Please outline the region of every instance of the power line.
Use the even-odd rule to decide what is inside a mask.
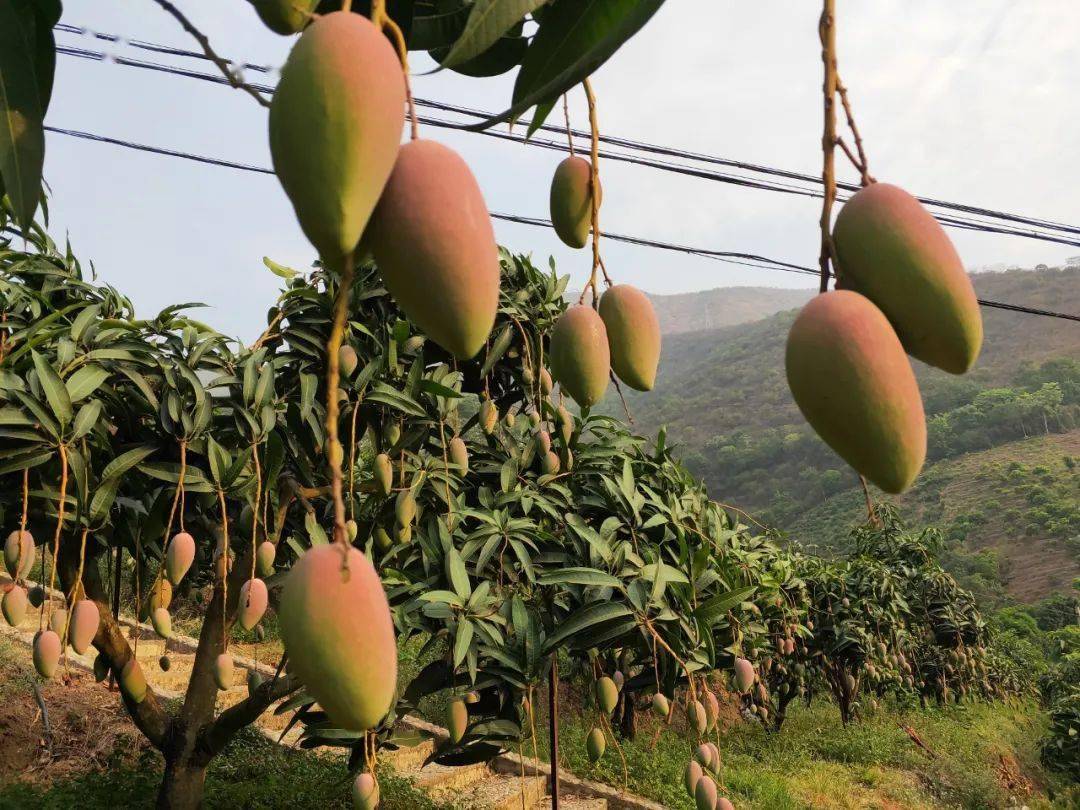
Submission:
[[[706,249],[647,239],[622,234],[603,232],[603,238],[644,247],[682,253],[743,266],[817,276],[819,272],[811,267],[785,262],[754,254]],[[68,136],[117,146],[162,156],[178,158],[214,166],[268,175],[275,174],[272,169],[252,164],[210,157],[187,152],[148,145],[77,130],[46,126],[47,131]],[[1080,322],[1080,316],[1008,303],[979,299],[979,305],[1027,314]],[[493,218],[514,223],[537,227],[552,228],[551,220],[494,212],[489,212]]]
[[[1080,242],[1044,232],[1048,230],[1080,235],[1080,227],[968,205],[918,197],[925,204],[977,216],[1029,225],[1043,230],[1031,230],[991,224],[962,216],[934,214],[942,224],[961,229],[1027,238],[1078,247]],[[602,151],[599,157],[734,185],[819,199],[823,194],[815,188],[807,188],[696,168],[667,161],[637,157],[621,153]],[[600,139],[607,143],[640,151],[727,166],[820,185],[820,178],[810,175],[610,136],[601,135]],[[225,77],[148,61],[108,55],[87,49],[58,46],[57,51],[66,55],[102,61],[110,60],[122,65],[168,73],[229,86]],[[500,139],[563,152],[569,151],[569,146],[559,141],[544,140],[484,129],[480,134]],[[134,40],[127,45],[163,54],[208,60],[204,53]],[[490,117],[489,112],[416,98],[417,105],[477,117]],[[71,33],[87,34],[111,42],[126,42],[120,36],[64,25],[56,28]],[[461,130],[462,123],[420,116],[418,120],[426,125]],[[271,74],[272,68],[248,63],[234,63],[243,68]],[[249,83],[256,91],[273,94],[272,86]],[[563,133],[561,128],[543,124],[541,130]],[[858,186],[841,183],[840,188],[857,191]],[[588,137],[589,133],[571,130],[577,137]],[[849,198],[842,195],[837,198],[842,202]]]

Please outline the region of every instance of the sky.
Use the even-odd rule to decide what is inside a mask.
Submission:
[[[1007,0],[837,0],[839,72],[848,86],[874,175],[921,195],[1066,222],[1080,222],[1080,106],[1076,105],[1075,31],[1080,29],[1080,2],[1055,0],[1018,4]],[[304,270],[314,258],[274,177],[207,166],[49,134],[45,172],[52,193],[50,233],[94,266],[98,278],[131,296],[141,317],[183,300],[210,306],[196,317],[248,343],[261,331],[280,282],[262,264],[263,257]],[[594,77],[600,125],[604,133],[815,174],[821,171],[821,72],[817,3],[806,0],[671,0]],[[190,79],[60,55],[49,125],[269,167],[265,110],[240,91]],[[713,249],[748,252],[809,266],[817,262],[819,201],[724,184],[602,160],[602,230]],[[562,154],[469,133],[421,127],[421,136],[438,139],[458,150],[472,167],[491,210],[546,218],[550,177]],[[617,282],[631,283],[651,293],[676,293],[736,285],[801,287],[814,284],[809,278],[608,242],[602,243],[606,266]],[[222,55],[242,61],[281,66],[293,41],[265,30],[245,0],[176,0]],[[195,42],[152,1],[65,0],[63,22],[133,39],[197,49]],[[475,80],[444,72],[423,76],[433,65],[422,53],[411,55],[414,93],[421,97],[492,111],[508,107],[514,75]],[[1014,237],[950,231],[967,266],[1061,264],[1080,249]],[[495,222],[499,242],[544,263],[550,254],[579,289],[590,268],[589,250],[571,251],[545,229]],[[60,32],[57,43],[209,70],[209,64],[165,57]],[[572,124],[587,129],[585,98],[578,91],[570,95]]]

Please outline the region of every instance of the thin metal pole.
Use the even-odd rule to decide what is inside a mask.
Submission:
[[[549,720],[549,741],[551,774],[549,789],[552,810],[558,810],[559,804],[559,778],[558,774],[559,764],[558,733],[558,668],[557,653],[552,653],[552,660],[549,675],[549,688],[548,692],[549,700],[548,712]]]

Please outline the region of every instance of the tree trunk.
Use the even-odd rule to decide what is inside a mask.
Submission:
[[[182,755],[166,759],[166,766],[156,805],[159,810],[194,810],[201,806],[204,789],[207,765],[197,764]]]
[[[620,734],[624,739],[632,741],[636,735],[636,707],[634,701],[635,694],[624,693],[622,696],[623,704],[621,716],[619,720]]]

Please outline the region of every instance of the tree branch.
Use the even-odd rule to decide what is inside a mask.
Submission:
[[[178,21],[181,26],[198,42],[206,56],[216,65],[232,87],[243,90],[258,102],[263,107],[269,107],[270,103],[260,92],[239,79],[230,67],[230,62],[217,54],[212,47],[207,37],[189,21],[187,17],[169,0],[152,0]]]
[[[287,677],[264,681],[250,696],[221,713],[214,722],[208,725],[200,732],[197,750],[207,761],[221,751],[238,731],[253,723],[275,702],[301,688],[302,684],[294,678]]]

